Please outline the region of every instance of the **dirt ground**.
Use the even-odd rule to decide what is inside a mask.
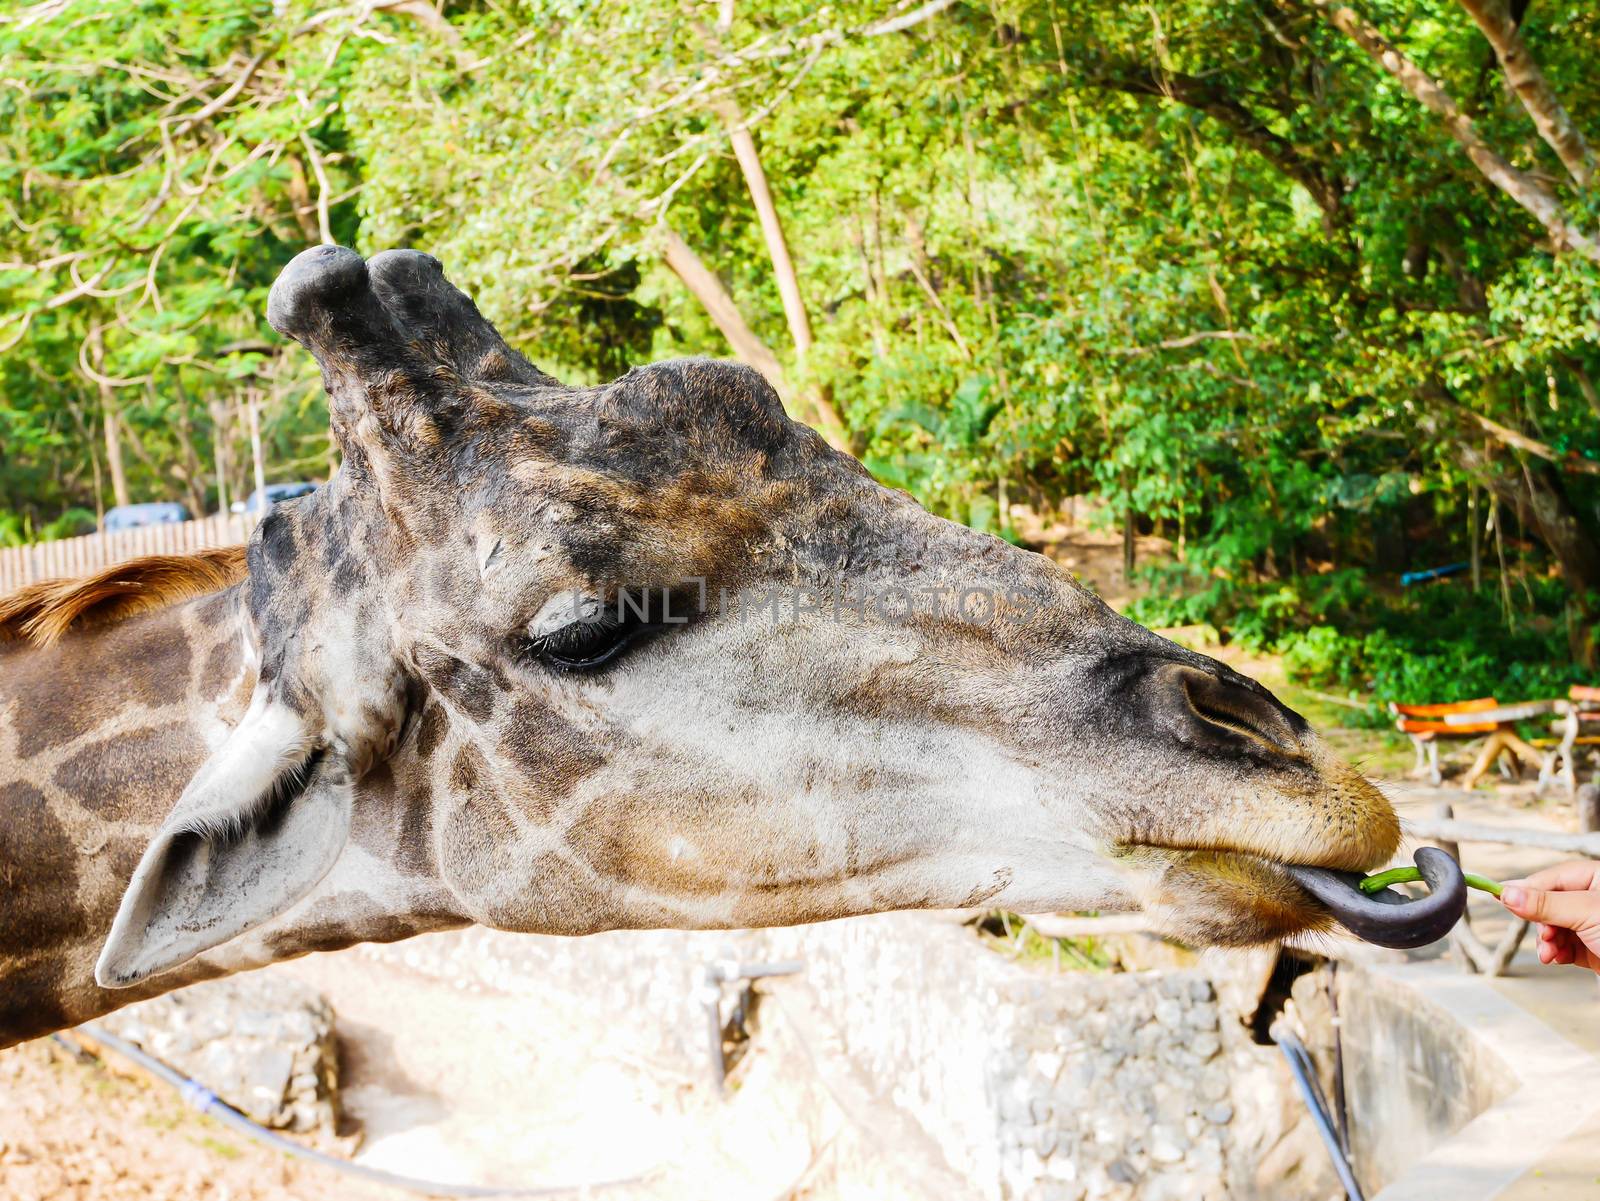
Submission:
[[[94,1062],[80,1062],[52,1040],[39,1040],[0,1052],[0,1196],[9,1201],[300,1201],[336,1197],[359,1201],[385,1201],[408,1194],[358,1184],[328,1169],[304,1163],[248,1141],[189,1108],[166,1087],[113,1074]]]

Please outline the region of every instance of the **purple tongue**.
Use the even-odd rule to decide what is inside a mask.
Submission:
[[[1369,895],[1358,889],[1362,874],[1290,864],[1287,870],[1297,883],[1328,909],[1351,932],[1367,942],[1386,947],[1404,949],[1424,946],[1445,936],[1464,912],[1467,898],[1466,886],[1460,867],[1452,857],[1437,848],[1423,847],[1416,852],[1415,862],[1431,894],[1416,902],[1388,888]]]

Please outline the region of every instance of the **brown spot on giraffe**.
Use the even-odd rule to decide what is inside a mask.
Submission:
[[[0,784],[0,811],[6,818],[0,825],[0,881],[6,888],[6,921],[0,924],[0,959],[25,955],[37,946],[74,937],[87,929],[88,915],[82,906],[69,900],[78,883],[78,851],[41,790],[24,782]]]
[[[65,797],[111,821],[137,815],[137,811],[129,813],[122,802],[133,792],[147,790],[173,795],[180,793],[192,773],[187,766],[203,758],[205,748],[197,733],[186,722],[166,722],[129,731],[120,730],[86,742],[61,761],[50,779]]]

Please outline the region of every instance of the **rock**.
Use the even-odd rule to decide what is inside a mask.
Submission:
[[[228,1104],[263,1125],[273,1128],[334,1133],[338,1122],[338,1077],[334,1015],[323,995],[297,982],[267,974],[255,973],[197,985],[128,1007],[101,1020],[103,1027],[201,1084]]]
[[[1052,1083],[1056,1081],[1060,1074],[1064,1061],[1064,1056],[1056,1050],[1035,1052],[1030,1058],[1030,1065],[1035,1073]]]
[[[1230,1102],[1220,1102],[1206,1107],[1203,1115],[1207,1121],[1216,1124],[1225,1124],[1231,1121],[1235,1110]]]
[[[1219,1014],[1216,1004],[1209,1002],[1205,1002],[1195,1005],[1186,1016],[1186,1024],[1191,1028],[1201,1030],[1216,1030],[1219,1025]]]
[[[1028,1194],[1029,1201],[1083,1201],[1086,1195],[1084,1186],[1081,1182],[1052,1180],[1035,1185]]]
[[[1163,1164],[1175,1164],[1182,1161],[1189,1145],[1188,1140],[1177,1131],[1165,1126],[1157,1126],[1151,1132],[1148,1144],[1149,1155],[1155,1162]]]

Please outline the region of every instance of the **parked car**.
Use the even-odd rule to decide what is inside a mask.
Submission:
[[[179,523],[191,520],[191,514],[184,504],[173,502],[149,502],[116,506],[105,513],[104,532],[114,532],[154,525]]]
[[[282,502],[312,493],[317,487],[316,483],[304,482],[267,484],[264,490],[266,504],[263,504],[263,490],[259,489],[253,492],[247,499],[233,502],[229,510],[235,514],[263,512],[264,509]]]

